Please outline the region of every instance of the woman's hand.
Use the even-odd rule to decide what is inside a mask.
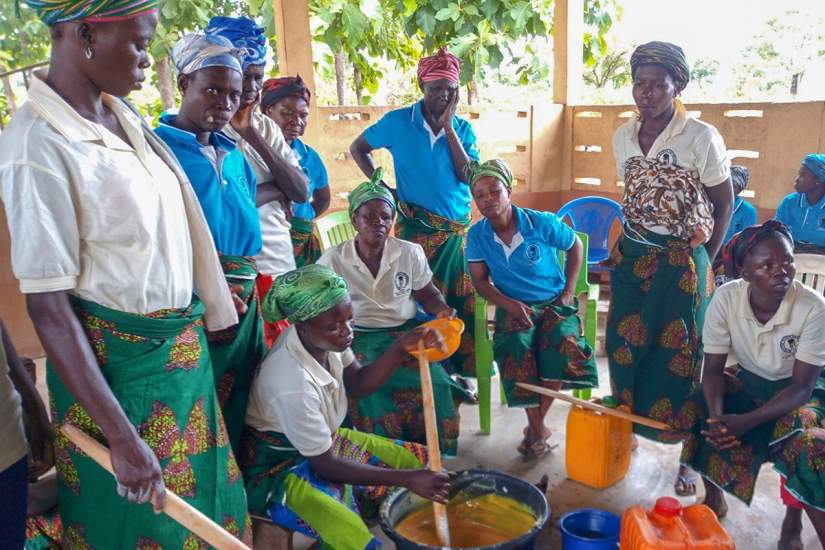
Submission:
[[[248,307],[244,300],[240,297],[244,290],[243,286],[239,284],[228,283],[228,285],[236,311],[240,315],[246,314]]]
[[[152,501],[155,513],[160,513],[165,505],[165,487],[160,466],[156,457],[147,444],[134,431],[132,436],[119,441],[109,441],[112,463],[117,483],[117,490],[119,495],[126,498],[129,502],[141,504]]]
[[[423,340],[425,349],[436,348],[446,353],[448,350],[440,333],[432,328],[420,326],[404,333],[397,338],[393,344],[394,351],[405,356],[410,351],[416,351],[419,347],[419,341]]]
[[[517,300],[513,300],[504,308],[506,313],[505,318],[506,325],[513,331],[523,331],[532,327],[533,323],[531,318],[532,314],[532,309],[525,304]]]
[[[450,92],[450,98],[439,120],[440,123],[445,132],[452,130],[452,121],[456,113],[459,97],[459,92],[456,88],[455,90]]]
[[[420,496],[441,503],[446,504],[448,500],[450,488],[449,481],[449,477],[446,471],[433,472],[429,470],[415,470],[408,473],[405,477],[405,487]]]
[[[447,308],[443,309],[437,313],[436,317],[439,319],[455,319],[457,315],[457,311],[453,308]]]
[[[237,133],[246,139],[250,132],[255,130],[252,122],[254,112],[260,100],[260,94],[255,102],[239,108],[230,120],[230,124]]]
[[[720,450],[728,450],[740,446],[741,442],[737,436],[730,432],[726,424],[722,419],[725,416],[736,416],[734,415],[723,415],[722,417],[716,418],[711,418],[707,419],[708,429],[700,432],[707,440],[710,444]]]
[[[560,306],[571,307],[575,304],[575,296],[573,292],[562,292],[556,299],[553,303]]]
[[[746,433],[754,427],[752,422],[749,416],[745,414],[728,414],[719,416],[719,421],[724,424],[728,433],[739,439]]]
[[[53,429],[45,409],[41,402],[33,410],[25,411],[24,422],[26,435],[31,457],[31,462],[29,466],[29,480],[36,480],[50,470],[54,465]]]

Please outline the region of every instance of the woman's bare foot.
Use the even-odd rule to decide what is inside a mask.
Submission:
[[[719,520],[723,519],[726,515],[728,511],[727,504],[723,492],[717,487],[706,480],[703,480],[705,488],[705,495],[704,504],[713,510]]]
[[[787,507],[785,516],[782,524],[780,538],[777,544],[777,550],[803,550],[802,536],[802,509]]]
[[[698,477],[691,469],[684,465],[680,465],[679,468],[676,481],[674,485],[674,490],[677,496],[692,496],[696,494],[696,485]]]

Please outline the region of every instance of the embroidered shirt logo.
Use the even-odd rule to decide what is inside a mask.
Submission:
[[[394,295],[399,296],[408,294],[411,292],[410,283],[410,276],[406,272],[400,271],[395,274],[394,279]]]
[[[786,357],[794,356],[797,350],[798,345],[799,337],[798,335],[786,335],[781,339],[780,344],[780,350],[784,353]]]
[[[536,263],[540,261],[542,256],[541,248],[535,243],[529,243],[525,250],[525,255],[527,260],[532,264]]]
[[[663,149],[656,154],[657,160],[661,163],[668,166],[676,166],[678,161],[676,153],[671,149]]]

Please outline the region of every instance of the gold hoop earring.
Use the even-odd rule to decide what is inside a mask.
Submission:
[[[93,53],[90,46],[87,46],[84,52],[86,59],[91,60],[93,57]]]

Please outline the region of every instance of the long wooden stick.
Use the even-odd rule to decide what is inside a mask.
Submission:
[[[218,550],[251,550],[250,548],[238,540],[209,518],[168,489],[166,489],[166,503],[163,509],[164,513],[214,547]],[[63,424],[61,431],[78,447],[108,472],[114,475],[110,451],[104,446],[74,426]]]
[[[442,468],[439,442],[429,361],[424,346],[424,342],[420,339],[418,347],[418,355],[420,371],[421,385],[426,437],[429,459],[429,466],[432,471],[440,472]],[[441,545],[447,547],[451,546],[446,506],[437,502],[433,502],[433,509],[437,534]]]
[[[627,420],[639,424],[659,430],[666,430],[670,429],[670,425],[643,416],[623,411],[623,410],[611,408],[587,401],[575,398],[566,394],[543,387],[524,383],[517,383],[517,385],[525,389],[579,406]]]

